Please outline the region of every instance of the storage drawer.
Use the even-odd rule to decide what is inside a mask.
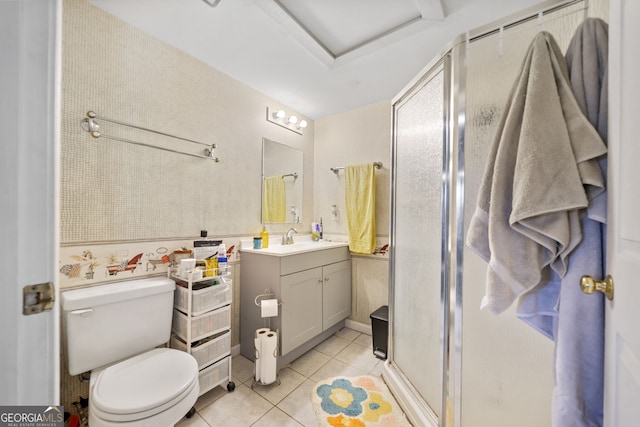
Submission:
[[[192,290],[192,314],[196,316],[214,309],[231,303],[232,297],[232,280],[223,278],[221,283],[196,290]],[[174,296],[174,306],[186,314],[188,307],[188,302],[189,290],[181,286],[176,286]]]
[[[230,354],[231,333],[228,331],[221,334],[200,340],[196,345],[191,347],[191,353],[198,363],[198,368],[201,369],[206,366],[219,359]],[[171,337],[171,348],[177,349],[183,351],[187,351],[187,344],[183,341],[174,335]]]
[[[209,390],[225,381],[230,380],[229,373],[230,363],[231,357],[225,357],[225,358],[206,368],[200,371],[199,378],[200,396]]]
[[[206,337],[230,329],[231,321],[231,309],[229,305],[198,316],[191,317],[191,342],[193,342]],[[188,330],[188,316],[178,310],[174,310],[173,317],[173,323],[172,328],[176,335],[186,342]]]

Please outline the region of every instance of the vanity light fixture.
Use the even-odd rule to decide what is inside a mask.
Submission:
[[[297,116],[292,114],[288,115],[285,110],[279,109],[273,109],[267,106],[267,116],[266,114],[267,121],[288,129],[299,134],[303,135],[303,129],[308,126],[308,121],[304,119],[300,120]]]

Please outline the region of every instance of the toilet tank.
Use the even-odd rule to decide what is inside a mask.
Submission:
[[[175,282],[165,277],[156,277],[106,284],[92,287],[61,292],[61,304],[64,315],[64,327],[66,332],[68,364],[69,374],[75,375],[117,362],[165,343],[170,340]]]

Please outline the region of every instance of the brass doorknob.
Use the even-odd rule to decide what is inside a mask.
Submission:
[[[609,300],[613,300],[614,294],[614,284],[613,279],[611,275],[607,275],[603,281],[598,281],[590,276],[586,275],[582,276],[580,284],[582,292],[586,294],[591,294],[598,291],[603,292]]]

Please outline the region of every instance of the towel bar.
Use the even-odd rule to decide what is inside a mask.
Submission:
[[[338,174],[340,170],[344,169],[344,167],[332,167],[329,169],[337,175]],[[383,168],[381,167],[383,166],[382,162],[373,162],[374,167],[377,169]]]

